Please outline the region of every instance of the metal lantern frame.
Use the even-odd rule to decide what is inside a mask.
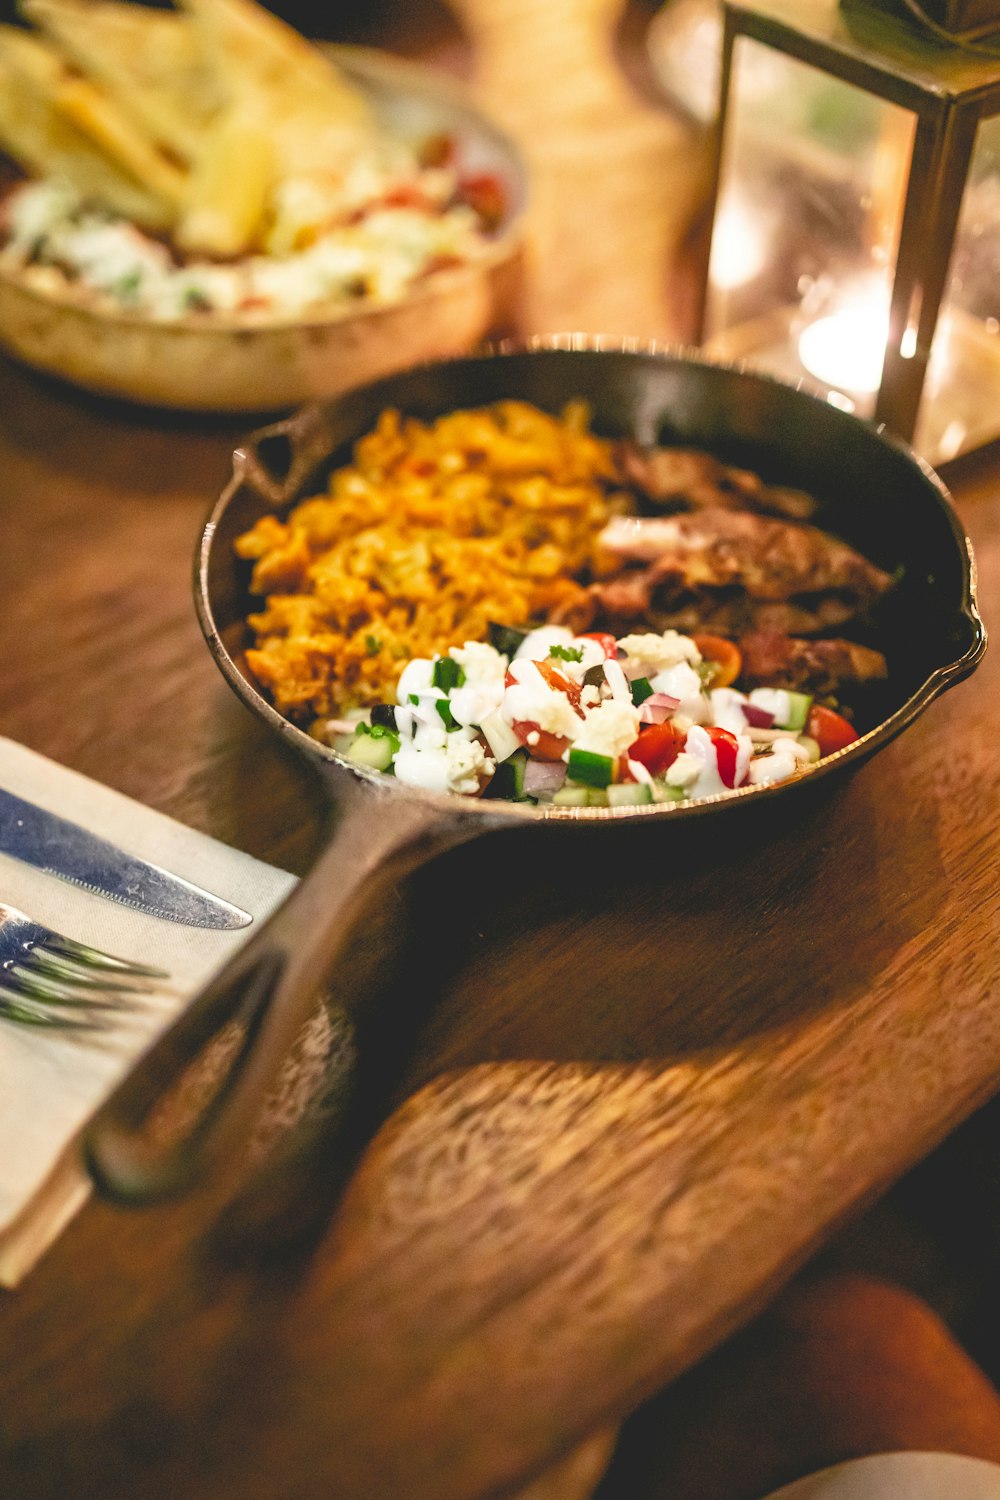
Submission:
[[[914,437],[932,344],[946,290],[956,235],[980,123],[1000,114],[1000,50],[994,56],[944,44],[869,3],[838,6],[835,0],[725,0],[720,100],[711,207],[714,226],[722,177],[733,80],[734,48],[744,36],[912,113],[915,125],[892,280],[888,341],[873,417],[909,441]],[[700,337],[704,340],[710,274],[706,264],[700,313]]]

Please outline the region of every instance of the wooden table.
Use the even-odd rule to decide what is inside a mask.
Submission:
[[[0,1298],[0,1494],[12,1500],[167,1500],[474,1500],[514,1488],[633,1407],[746,1319],[846,1215],[881,1191],[996,1088],[999,1059],[1000,659],[996,658],[850,781],[779,817],[625,842],[600,868],[560,859],[540,875],[519,865],[517,847],[458,851],[399,890],[358,948],[361,967],[391,927],[417,945],[432,915],[448,909],[457,938],[398,1095],[403,1105],[373,1144],[339,1209],[332,1209],[321,1132],[295,1144],[282,1170],[232,1206],[218,1184],[179,1204],[139,1214],[90,1205],[18,1293]],[[303,870],[316,833],[314,788],[229,694],[202,646],[189,599],[188,568],[199,520],[222,480],[238,425],[152,417],[71,393],[5,364],[0,366],[3,642],[0,731],[261,857]],[[480,87],[530,144],[540,186],[536,271],[526,322],[646,334],[681,332],[668,268],[697,191],[699,152],[676,123],[634,100],[606,58],[613,3],[464,0],[462,12],[477,37]],[[1000,587],[1000,467],[982,453],[952,478],[975,547],[986,608]],[[572,44],[578,91],[543,59]],[[512,68],[530,34],[538,67]]]

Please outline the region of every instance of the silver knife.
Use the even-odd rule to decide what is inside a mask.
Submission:
[[[119,849],[109,841],[0,788],[0,851],[50,874],[136,910],[183,925],[220,930],[243,928],[252,922],[253,916],[161,867]]]

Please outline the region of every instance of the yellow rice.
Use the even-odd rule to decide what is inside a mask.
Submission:
[[[388,409],[355,447],[353,463],[332,473],[328,494],[300,502],[283,521],[267,516],[236,541],[237,553],[255,563],[251,588],[266,597],[264,609],[248,618],[257,644],[247,652],[248,665],[282,712],[300,721],[339,715],[352,708],[393,700],[400,669],[412,657],[428,657],[467,640],[484,640],[490,620],[515,626],[569,611],[583,594],[579,580],[595,562],[595,541],[615,505],[613,445],[591,434],[586,404],[570,403],[558,418],[520,401],[503,401],[490,408],[454,412],[427,424]]]

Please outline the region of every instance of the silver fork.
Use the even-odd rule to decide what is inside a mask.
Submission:
[[[167,977],[166,971],[115,957],[64,936],[6,904],[0,902],[0,1018],[41,1027],[81,1030],[99,1029],[103,1024],[102,1013],[127,1003],[130,997],[150,990],[149,981]]]

